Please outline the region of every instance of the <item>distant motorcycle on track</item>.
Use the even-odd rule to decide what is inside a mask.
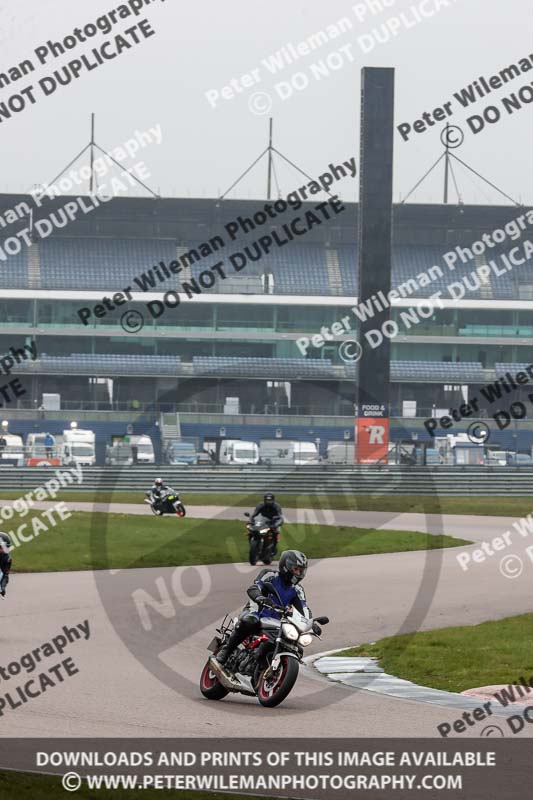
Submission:
[[[145,502],[149,504],[152,511],[155,515],[162,516],[165,514],[173,514],[182,517],[186,517],[186,508],[180,500],[178,493],[171,489],[163,492],[160,497],[153,496],[151,492],[146,492],[146,497]]]
[[[270,565],[274,557],[276,545],[276,541],[279,534],[279,525],[272,525],[271,521],[264,517],[260,516],[253,522],[249,521],[246,525],[246,534],[249,540],[249,564],[256,565],[258,561],[262,561],[266,565]],[[244,516],[250,518],[250,514],[247,511]]]

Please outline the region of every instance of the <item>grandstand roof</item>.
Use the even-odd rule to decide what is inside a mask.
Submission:
[[[69,225],[65,229],[54,232],[54,236],[94,236],[155,237],[167,238],[184,237],[199,241],[204,240],[206,227],[214,232],[228,221],[239,215],[251,215],[262,208],[268,200],[225,200],[197,198],[153,198],[125,197],[112,199]],[[396,243],[454,245],[475,240],[476,234],[499,227],[527,210],[513,206],[480,206],[428,204],[394,204],[394,236]],[[347,213],[335,218],[332,225],[317,227],[306,237],[306,241],[321,241],[330,240],[334,243],[350,243],[356,240],[358,204],[345,202]],[[46,217],[77,197],[64,196],[54,199],[44,199],[39,208],[29,194],[0,194],[0,217],[20,203],[27,203],[34,211],[34,222]],[[27,226],[27,220],[19,220],[9,225],[0,227],[0,237],[9,236]],[[465,234],[465,239],[450,236],[451,231]],[[303,209],[311,209],[316,203],[304,203]],[[297,212],[289,210],[291,216]]]

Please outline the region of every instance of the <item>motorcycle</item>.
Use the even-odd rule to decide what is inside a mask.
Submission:
[[[146,497],[145,502],[149,504],[152,511],[155,515],[161,516],[165,514],[175,514],[180,517],[186,517],[186,510],[184,506],[181,502],[178,494],[173,490],[167,490],[158,498],[154,498],[150,492],[146,492]]]
[[[279,525],[273,526],[267,518],[261,517],[254,523],[250,522],[246,523],[246,534],[249,540],[249,564],[256,565],[258,561],[262,561],[266,565],[271,564],[275,554],[276,541],[279,529]],[[250,514],[247,512],[243,515],[249,518]]]
[[[201,673],[200,690],[204,697],[211,700],[221,700],[229,693],[238,693],[256,698],[263,707],[276,707],[289,695],[297,679],[305,648],[313,641],[313,637],[320,638],[321,626],[330,622],[328,617],[307,618],[293,607],[274,606],[274,610],[280,613],[281,619],[266,617],[260,618],[261,632],[248,637],[237,647],[223,667],[216,660],[215,655],[228,639],[236,621],[232,619],[227,623],[227,614],[208,648],[214,655],[209,657]]]

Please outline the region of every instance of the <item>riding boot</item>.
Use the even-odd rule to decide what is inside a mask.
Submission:
[[[246,631],[242,631],[242,626],[239,625],[234,629],[225,645],[223,645],[217,653],[215,657],[219,664],[224,665],[227,661],[229,657],[238,645],[243,641],[247,634]]]

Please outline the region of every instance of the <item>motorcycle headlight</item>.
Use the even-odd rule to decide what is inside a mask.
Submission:
[[[284,623],[282,626],[282,633],[288,640],[292,641],[296,641],[299,637],[299,632],[295,626],[289,623]]]
[[[313,639],[311,635],[306,633],[299,636],[298,643],[303,647],[305,647],[312,643]]]

